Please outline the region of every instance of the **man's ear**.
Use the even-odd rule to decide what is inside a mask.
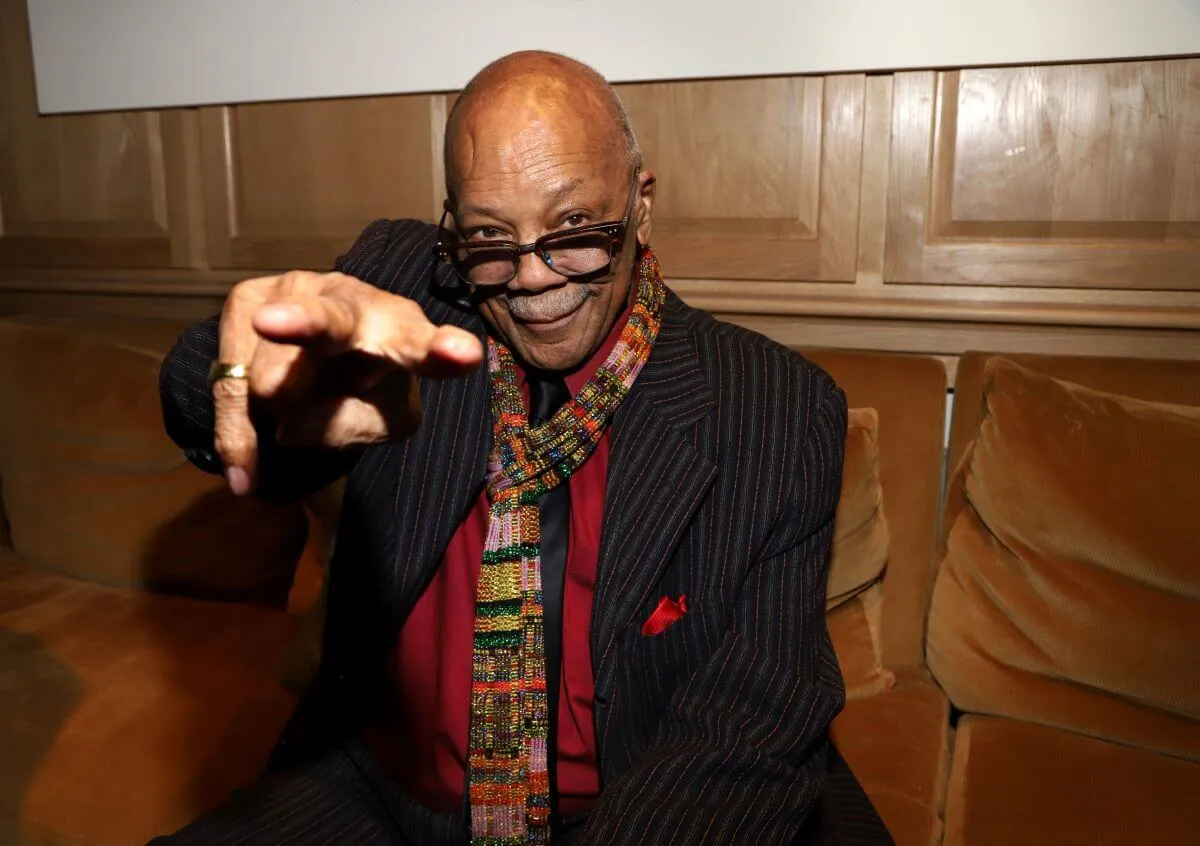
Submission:
[[[650,242],[652,223],[652,217],[656,187],[656,176],[650,171],[644,170],[639,173],[638,195],[635,204],[634,214],[636,222],[637,239],[640,246],[648,246]]]

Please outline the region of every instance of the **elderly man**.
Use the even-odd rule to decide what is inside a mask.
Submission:
[[[321,668],[260,783],[169,839],[173,843],[482,843],[706,844],[889,841],[872,808],[828,741],[828,726],[843,704],[843,688],[822,612],[846,421],[844,397],[827,374],[786,349],[686,306],[666,287],[649,244],[655,185],[614,91],[591,69],[558,55],[522,52],[488,66],[468,85],[452,111],[446,131],[447,206],[440,228],[412,221],[374,222],[330,274],[295,272],[236,285],[221,315],[186,332],[162,369],[167,430],[199,467],[224,474],[235,492],[297,498],[347,476],[343,514],[328,586],[328,616]]]

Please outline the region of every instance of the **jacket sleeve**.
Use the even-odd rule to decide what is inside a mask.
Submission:
[[[159,385],[164,423],[167,434],[184,452],[189,461],[207,473],[222,474],[223,468],[214,448],[214,407],[207,383],[207,373],[218,352],[219,316],[213,316],[187,328],[169,353],[160,369]],[[270,420],[255,420],[259,444],[258,495],[264,499],[295,500],[321,489],[347,473],[360,454],[360,450],[284,449],[275,442]],[[334,262],[336,270],[361,279],[376,265],[389,240],[390,222],[378,220],[365,230],[348,253]]]
[[[829,753],[828,726],[844,705],[844,686],[825,623],[824,602],[834,515],[840,492],[846,423],[846,405],[843,393],[827,378],[805,426],[789,504],[735,597],[731,623],[715,653],[677,693],[652,745],[630,770],[604,788],[579,841],[588,844],[790,844],[797,837],[822,787]]]

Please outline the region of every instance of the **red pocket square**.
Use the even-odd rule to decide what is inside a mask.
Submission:
[[[680,619],[687,613],[686,595],[681,595],[678,602],[666,596],[661,598],[655,610],[644,623],[641,630],[643,635],[651,636],[662,633],[666,628]]]

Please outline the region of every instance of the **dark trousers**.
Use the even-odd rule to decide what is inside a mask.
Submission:
[[[390,785],[362,746],[351,744],[334,750],[298,769],[269,773],[253,786],[235,794],[227,804],[174,834],[151,841],[152,846],[322,846],[329,844],[348,846],[460,846],[470,841],[462,819],[455,815],[437,814],[424,809]],[[894,842],[844,760],[833,750],[824,789],[795,845],[801,846],[889,846]],[[570,844],[583,829],[579,823],[553,839],[554,844]]]
[[[282,846],[323,846],[329,844],[379,846],[424,842],[406,838],[393,820],[393,809],[389,808],[390,797],[378,791],[349,749],[338,747],[298,769],[269,772],[251,787],[235,793],[227,804],[202,817],[175,834],[151,840],[152,846]]]
[[[811,810],[804,826],[792,846],[893,846],[894,841],[851,769],[835,748],[831,746],[826,779],[816,804]]]
[[[173,834],[151,840],[152,846],[321,846],[328,844],[352,846],[466,846],[470,841],[466,813],[452,814],[430,811],[394,786],[361,740],[351,740],[298,767],[271,771],[247,789],[236,792],[228,803]],[[554,844],[569,846],[582,831],[585,817],[577,816],[564,821],[562,828],[555,831]]]

